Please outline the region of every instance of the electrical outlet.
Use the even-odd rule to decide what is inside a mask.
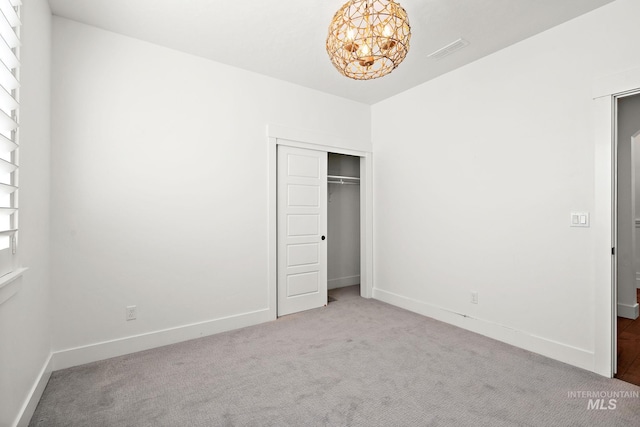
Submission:
[[[127,306],[126,309],[126,318],[125,316],[126,321],[135,320],[137,317],[137,306],[133,305],[134,306]]]
[[[472,292],[471,293],[471,303],[476,304],[478,304],[478,292],[474,291]]]

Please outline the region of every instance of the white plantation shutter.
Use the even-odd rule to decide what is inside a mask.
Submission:
[[[18,226],[18,208],[17,204],[18,180],[18,167],[19,91],[19,50],[20,18],[19,12],[20,0],[0,0],[0,276],[9,272],[14,268],[14,258]]]

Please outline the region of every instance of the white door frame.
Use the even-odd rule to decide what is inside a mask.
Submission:
[[[273,125],[269,125],[267,130],[268,138],[268,219],[269,225],[268,242],[269,306],[270,318],[277,318],[277,145],[285,145],[293,147],[343,154],[360,157],[360,291],[362,297],[371,298],[373,287],[373,221],[372,152],[350,149],[348,141],[338,137]]]
[[[616,258],[610,250],[616,246],[616,190],[617,142],[615,133],[616,129],[616,99],[640,92],[640,68],[635,68],[618,74],[602,78],[595,82],[593,89],[594,111],[595,150],[594,191],[594,214],[592,218],[592,224],[594,236],[594,279],[595,283],[594,294],[595,309],[594,328],[594,362],[593,371],[608,377],[613,377],[617,362],[616,345],[616,321],[617,309],[616,286]]]

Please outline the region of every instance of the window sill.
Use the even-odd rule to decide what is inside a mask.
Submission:
[[[8,300],[20,290],[21,286],[21,282],[15,282],[15,280],[23,275],[29,268],[23,267],[24,268],[19,268],[12,272],[0,277],[0,305]]]

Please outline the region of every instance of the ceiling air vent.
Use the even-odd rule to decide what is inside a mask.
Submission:
[[[438,60],[443,58],[463,48],[470,43],[466,40],[461,38],[439,49],[428,55],[428,57]]]

